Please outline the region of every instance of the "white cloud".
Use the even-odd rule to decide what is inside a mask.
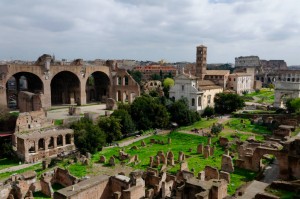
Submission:
[[[70,59],[81,58],[87,59],[102,58],[106,59],[121,58],[144,60],[158,60],[163,58],[169,61],[195,61],[195,47],[202,43],[208,46],[208,62],[233,62],[235,57],[243,55],[257,55],[265,59],[285,59],[289,65],[299,64],[296,53],[300,45],[300,13],[297,9],[300,5],[299,0],[271,0],[150,0],[88,0],[84,1],[74,0],[55,1],[13,0],[1,0],[0,5],[0,59],[9,59],[7,58],[34,60],[43,53],[54,53],[57,58],[66,58]]]

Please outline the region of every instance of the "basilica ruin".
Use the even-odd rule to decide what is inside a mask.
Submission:
[[[101,102],[105,103],[108,98],[112,98],[117,101],[128,102],[132,102],[136,97],[140,95],[140,90],[139,86],[132,77],[128,74],[126,70],[119,68],[116,62],[111,60],[106,60],[84,61],[81,59],[77,59],[71,62],[55,60],[54,56],[44,54],[34,62],[14,62],[3,65],[0,65],[0,104],[13,108],[19,108],[25,111],[40,110],[36,107],[48,108],[55,105],[73,105],[75,104],[82,105],[93,102]]]

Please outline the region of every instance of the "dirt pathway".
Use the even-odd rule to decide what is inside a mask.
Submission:
[[[12,172],[17,171],[22,169],[26,169],[25,168],[41,163],[39,162],[35,162],[37,163],[27,164],[23,164],[15,166],[14,166],[0,170],[0,175],[1,173]]]
[[[250,185],[246,188],[245,193],[241,196],[237,197],[237,199],[252,199],[256,197],[254,196],[258,193],[264,193],[264,190],[269,184],[262,182],[261,182],[254,180],[254,181],[250,183]]]

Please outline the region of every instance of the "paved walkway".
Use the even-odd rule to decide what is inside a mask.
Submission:
[[[269,184],[278,179],[279,177],[279,166],[277,158],[276,160],[275,158],[274,162],[267,166],[264,171],[264,178],[260,181],[262,182],[269,183]]]
[[[246,189],[244,195],[236,197],[238,198],[236,199],[253,199],[257,193],[264,193],[264,189],[270,184],[262,182],[254,180],[254,181],[250,183],[250,184]]]

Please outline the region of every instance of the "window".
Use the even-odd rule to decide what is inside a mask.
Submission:
[[[201,97],[198,97],[198,106],[201,106]]]
[[[211,102],[211,95],[208,95],[207,98],[207,103],[210,104]]]
[[[125,85],[128,85],[128,81],[129,81],[127,76],[124,77]]]
[[[122,81],[122,78],[121,77],[117,77],[117,85],[121,85]]]
[[[195,106],[195,100],[196,99],[192,98],[192,106]]]
[[[184,85],[182,85],[182,91],[184,91]]]

